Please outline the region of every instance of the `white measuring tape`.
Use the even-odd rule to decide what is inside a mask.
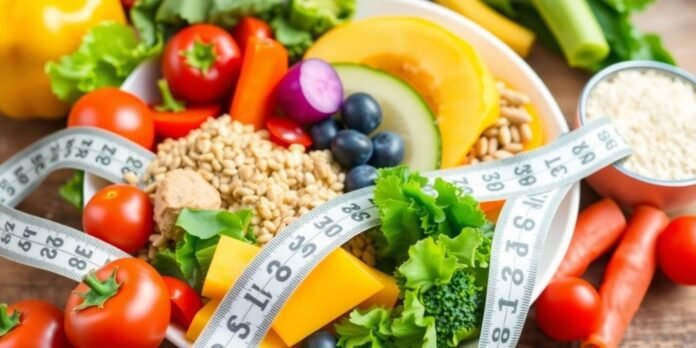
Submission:
[[[485,312],[480,343],[482,347],[510,347],[515,345],[521,332],[527,312],[546,233],[558,205],[572,183],[630,154],[630,150],[609,121],[605,119],[593,122],[540,149],[499,161],[461,168],[425,173],[430,178],[440,177],[455,184],[481,201],[508,199],[497,223],[491,258]],[[12,208],[25,197],[52,171],[59,168],[78,168],[116,182],[121,182],[124,173],[130,171],[140,178],[155,155],[136,145],[105,131],[88,128],[73,128],[58,132],[41,140],[0,165],[0,255],[9,259],[71,278],[79,281],[89,270],[100,267],[111,260],[130,256],[125,253],[84,233],[50,221],[23,213]],[[195,347],[258,347],[283,305],[310,272],[324,257],[356,235],[379,224],[378,212],[372,201],[372,188],[365,188],[342,196],[314,209],[295,221],[263,248],[224,298],[211,320],[195,343]]]

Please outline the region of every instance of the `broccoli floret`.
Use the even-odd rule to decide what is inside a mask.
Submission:
[[[478,336],[483,316],[483,311],[485,299],[484,289],[476,285],[476,276],[465,270],[458,270],[453,275],[451,281],[447,284],[430,288],[422,294],[422,299],[425,309],[425,315],[434,317],[437,336],[437,347],[453,347],[463,340],[474,338]]]
[[[289,14],[288,18],[291,25],[301,30],[308,31],[317,36],[322,34],[329,29],[351,18],[355,10],[355,0],[291,0],[289,10]]]

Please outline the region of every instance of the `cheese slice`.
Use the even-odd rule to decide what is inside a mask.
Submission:
[[[396,285],[393,279],[371,268],[343,249],[337,249],[326,257],[309,275],[292,295],[286,304],[281,310],[272,326],[274,331],[287,345],[292,346],[350,310],[369,300],[375,304],[392,304],[397,301],[393,295],[393,289]],[[239,277],[244,269],[251,261],[259,249],[235,239],[223,236],[220,240],[211,264],[203,289],[203,296],[220,300]],[[385,284],[389,284],[386,294],[378,295],[386,288]]]
[[[218,300],[212,300],[207,303],[195,316],[186,334],[186,335],[190,340],[195,341],[203,330],[219,305],[220,301]],[[261,343],[260,348],[289,348],[276,333],[271,329]]]

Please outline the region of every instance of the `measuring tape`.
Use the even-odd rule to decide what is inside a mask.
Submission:
[[[628,155],[630,150],[607,119],[602,119],[567,134],[543,148],[507,159],[468,167],[425,173],[429,178],[441,177],[482,201],[508,199],[497,223],[490,264],[486,307],[480,342],[480,346],[514,346],[518,340],[528,309],[546,234],[555,211],[570,186],[585,176]],[[121,182],[124,174],[130,171],[140,179],[153,158],[154,154],[116,135],[93,128],[71,128],[46,137],[0,165],[0,256],[80,281],[89,270],[100,267],[112,260],[131,256],[114,247],[81,232],[56,223],[20,212],[12,208],[32,191],[52,171],[61,168],[75,168],[99,175],[113,182]],[[195,343],[195,347],[258,347],[283,305],[311,271],[324,257],[356,235],[379,224],[378,211],[372,200],[373,188],[365,188],[342,196],[314,209],[296,220],[264,247],[224,298],[211,320]]]
[[[451,182],[481,201],[508,199],[496,227],[489,272],[488,289],[480,347],[515,347],[526,317],[544,242],[553,215],[570,184],[630,154],[630,150],[609,121],[604,119],[589,124],[540,149],[507,159],[474,166],[439,171],[427,174],[429,178],[440,177]],[[291,224],[262,249],[225,296],[193,347],[258,347],[284,304],[316,265],[331,252],[358,234],[379,224],[378,211],[372,201],[373,188],[364,188],[344,195],[312,210]]]

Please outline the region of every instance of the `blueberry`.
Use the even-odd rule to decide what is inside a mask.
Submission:
[[[374,149],[372,157],[368,163],[373,166],[380,168],[396,166],[402,162],[404,158],[404,141],[398,134],[386,131],[384,132],[380,132],[373,137],[372,140]]]
[[[348,192],[352,191],[372,185],[374,185],[378,175],[377,170],[375,167],[368,165],[359,165],[350,170],[346,175],[345,179],[344,188],[345,191]]]
[[[329,149],[331,145],[331,142],[336,135],[341,129],[340,125],[334,118],[330,118],[313,125],[310,130],[315,149],[322,150]]]
[[[340,130],[331,143],[331,150],[334,158],[345,168],[351,168],[357,165],[364,164],[372,157],[373,149],[373,144],[369,137],[361,133],[354,130]]]
[[[342,118],[347,128],[354,129],[364,134],[368,134],[377,128],[382,121],[382,111],[380,106],[376,100],[371,96],[365,93],[356,93],[349,96],[342,105],[341,112]]]
[[[316,332],[307,338],[304,342],[302,346],[304,348],[333,348],[337,347],[337,342],[334,336],[324,329],[320,331]]]

